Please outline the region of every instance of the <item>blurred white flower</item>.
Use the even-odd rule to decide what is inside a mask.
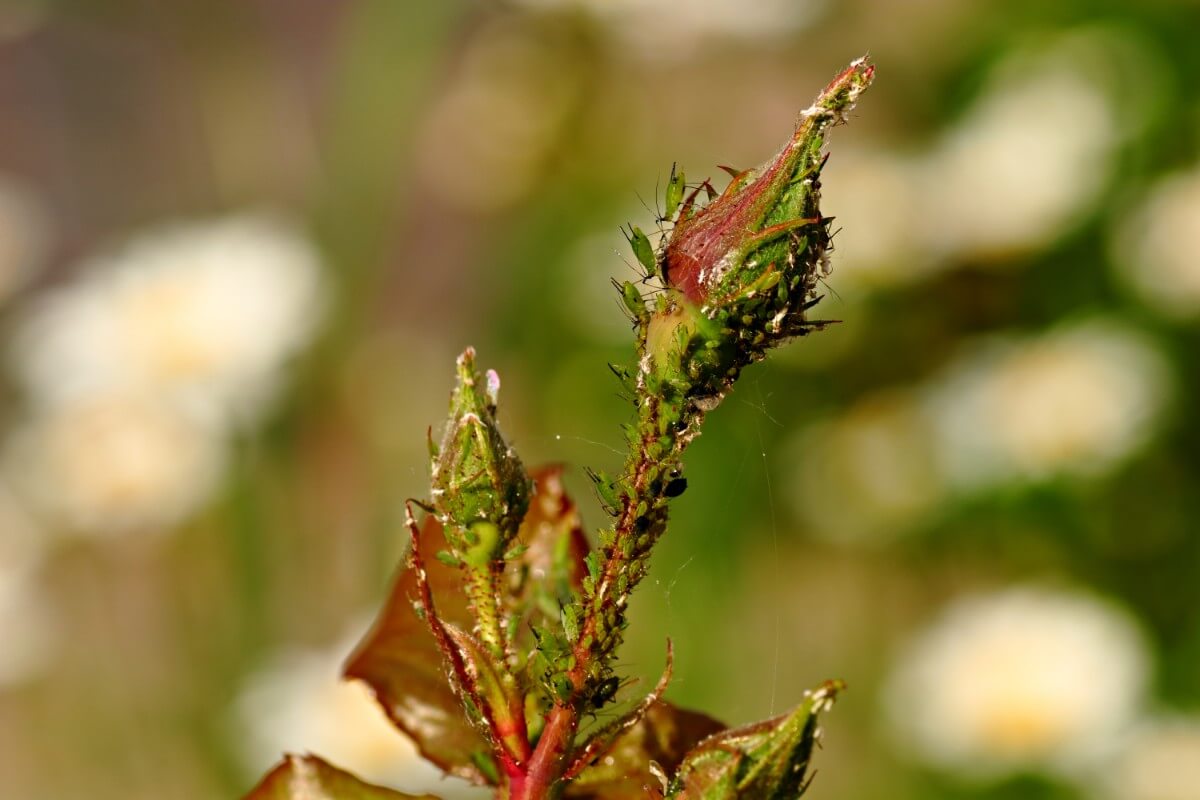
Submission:
[[[1023,52],[1011,57],[998,67],[982,94],[929,155],[923,169],[921,223],[930,248],[951,257],[1001,257],[1037,249],[1059,237],[1094,204],[1109,176],[1118,134],[1111,98],[1087,71],[1052,53],[1031,57]]]
[[[1143,203],[1133,214],[1123,216],[1113,241],[1114,261],[1123,280],[1143,302],[1165,315],[1180,319],[1195,318],[1200,312],[1200,223],[1200,166],[1189,171],[1169,176],[1153,186]]]
[[[924,223],[922,217],[927,214],[919,165],[897,156],[873,155],[839,150],[822,171],[822,211],[835,218],[841,231],[835,239],[834,269],[829,281],[839,292],[848,289],[873,289],[911,282],[928,275],[937,264],[921,235]]]
[[[1000,261],[1046,247],[1094,210],[1110,177],[1118,147],[1145,126],[1163,103],[1162,65],[1153,48],[1123,29],[1095,24],[1013,47],[990,71],[970,106],[925,152],[911,157],[881,156],[866,157],[839,151],[826,167],[822,206],[845,227],[838,240],[832,284],[839,289],[874,289],[916,281],[964,261]]]
[[[0,175],[0,304],[24,285],[33,273],[42,265],[50,239],[50,224],[45,211],[26,189],[15,182]]]
[[[713,40],[734,38],[761,39],[781,37],[811,24],[820,17],[827,5],[826,0],[759,0],[749,3],[738,0],[688,0],[682,3],[671,0],[519,0],[526,7],[546,10],[576,8],[597,18],[612,34],[644,56],[677,58],[687,56],[700,46]]]
[[[1142,724],[1125,742],[1110,767],[1104,771],[1104,783],[1097,796],[1116,800],[1194,800],[1200,796],[1200,720],[1193,718],[1170,718]]]
[[[787,458],[795,471],[795,490],[787,493],[797,513],[814,535],[843,541],[884,540],[898,534],[936,505],[944,489],[933,462],[928,426],[911,395],[895,392],[866,398],[840,416],[808,428],[787,449]]]
[[[299,649],[280,652],[246,682],[234,707],[235,737],[249,776],[261,775],[286,752],[316,754],[366,780],[410,792],[428,792],[449,798],[486,797],[491,793],[469,788],[464,780],[443,777],[439,770],[420,756],[412,742],[389,722],[363,683],[341,680],[341,665],[360,637],[355,635],[326,650]]]
[[[1017,589],[958,601],[914,640],[898,662],[885,690],[886,708],[901,742],[914,756],[943,769],[978,778],[998,776],[1011,771],[1044,770],[1071,774],[1083,768],[1108,750],[1129,725],[1141,702],[1148,669],[1146,646],[1132,618],[1113,605],[1086,595],[1038,589]]]
[[[578,89],[576,75],[562,64],[561,56],[546,39],[509,20],[492,20],[473,34],[454,81],[440,93],[417,142],[422,155],[418,165],[428,191],[454,206],[474,212],[493,212],[520,200],[542,176],[546,159],[568,119],[571,102]]]
[[[92,534],[161,528],[176,522],[205,501],[216,484],[223,460],[223,442],[217,431],[158,398],[144,395],[117,394],[88,396],[48,405],[14,432],[5,454],[5,465],[12,480],[47,518],[71,531]]]
[[[318,253],[296,229],[275,218],[247,215],[214,222],[170,226],[143,234],[112,254],[83,265],[81,280],[49,295],[26,319],[16,338],[16,364],[34,400],[46,403],[97,392],[135,390],[163,396],[218,419],[253,414],[272,394],[283,362],[311,337],[319,317],[321,279]]]
[[[941,466],[948,478],[967,488],[1018,479],[1043,479],[1058,474],[1092,475],[1109,470],[1147,441],[1160,420],[1169,397],[1172,376],[1164,355],[1146,335],[1113,320],[1094,319],[1067,325],[1031,339],[992,341],[958,362],[927,387],[927,412],[934,428]]]
[[[41,560],[45,542],[16,495],[8,486],[0,481],[0,640],[0,688],[13,685],[33,676],[45,664],[57,637],[58,630],[54,616],[48,605],[50,600],[38,582],[37,567]]]

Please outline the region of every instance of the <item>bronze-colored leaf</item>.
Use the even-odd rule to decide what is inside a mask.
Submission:
[[[619,737],[612,748],[598,758],[596,763],[584,770],[566,791],[566,797],[590,800],[619,800],[646,796],[646,787],[660,787],[661,780],[652,771],[651,762],[655,763],[668,775],[674,773],[686,754],[701,741],[725,728],[722,723],[704,714],[676,707],[664,701],[658,701],[649,707],[643,719]]]
[[[557,624],[560,606],[569,602],[571,593],[578,591],[586,574],[585,560],[589,547],[577,507],[566,491],[562,481],[562,468],[559,464],[537,468],[532,471],[535,493],[518,533],[518,541],[525,549],[520,558],[510,562],[507,578],[511,598],[522,620],[518,633],[523,636],[528,635],[529,623],[542,626],[548,619]]]
[[[439,800],[433,795],[412,795],[365,783],[349,773],[333,766],[321,759],[311,755],[302,757],[288,754],[243,800]]]
[[[412,739],[423,756],[447,772],[478,783],[490,782],[478,765],[481,759],[490,759],[490,748],[477,730],[468,721],[450,683],[443,658],[425,622],[416,613],[412,604],[418,588],[414,570],[404,565],[373,626],[347,662],[344,672],[346,677],[361,680],[369,686],[393,723]],[[470,629],[471,619],[457,570],[429,557],[424,564],[441,619]],[[434,553],[445,546],[440,524],[431,516],[425,518],[419,533],[422,552]]]

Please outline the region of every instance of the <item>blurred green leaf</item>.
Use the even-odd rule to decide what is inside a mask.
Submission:
[[[245,800],[405,800],[438,800],[434,795],[412,795],[365,783],[348,773],[329,764],[318,757],[287,755],[245,798]]]

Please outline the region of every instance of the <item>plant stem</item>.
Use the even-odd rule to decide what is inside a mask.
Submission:
[[[552,800],[560,796],[562,788],[560,780],[568,764],[579,720],[578,712],[570,705],[554,705],[547,722],[532,756],[528,762],[524,775],[515,777],[509,784],[508,800]]]
[[[501,602],[497,585],[499,580],[496,569],[490,564],[478,567],[472,566],[464,570],[464,585],[475,619],[480,640],[487,646],[492,656],[499,660],[507,658],[507,644],[501,621]]]

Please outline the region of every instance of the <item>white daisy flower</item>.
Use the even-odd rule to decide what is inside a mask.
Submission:
[[[991,84],[930,154],[924,168],[925,188],[920,221],[927,227],[925,241],[950,256],[1002,256],[1034,250],[1052,241],[1089,209],[1106,183],[1117,138],[1113,107],[1103,89],[1077,67],[1043,62],[1037,65],[1003,64]]]
[[[977,778],[993,777],[1014,771],[1036,770],[1069,773],[1085,769],[1112,746],[1132,720],[1141,703],[1148,670],[1146,645],[1132,618],[1112,604],[1086,595],[1039,589],[1017,589],[957,601],[927,629],[916,636],[898,662],[885,691],[886,707],[901,744],[915,757],[946,770]]]
[[[822,171],[821,206],[824,214],[835,217],[841,231],[835,239],[834,267],[829,282],[838,291],[881,288],[913,282],[927,276],[939,266],[922,234],[925,213],[924,184],[918,163],[896,156],[880,156],[839,149]]]
[[[136,530],[158,530],[179,521],[209,497],[220,474],[224,455],[222,439],[217,432],[159,398],[145,395],[116,394],[88,396],[47,406],[14,432],[4,457],[9,476],[47,520],[69,531],[97,535]]]
[[[280,652],[246,682],[235,703],[234,718],[240,754],[244,756],[248,779],[262,774],[286,752],[315,754],[365,780],[412,793],[427,792],[448,798],[490,798],[490,791],[473,788],[460,779],[444,777],[438,769],[421,757],[412,742],[389,722],[367,687],[362,682],[341,680],[341,666],[360,636],[348,637],[328,650],[298,649]]]
[[[1140,726],[1123,745],[1110,766],[1103,771],[1104,783],[1096,795],[1107,800],[1194,800],[1200,796],[1200,719],[1177,717],[1151,721]]]
[[[1114,260],[1122,280],[1142,301],[1164,315],[1182,320],[1193,319],[1200,314],[1200,224],[1200,166],[1163,179],[1153,186],[1141,206],[1133,213],[1124,217],[1114,239]]]
[[[1059,474],[1094,475],[1111,469],[1145,443],[1161,420],[1172,384],[1168,362],[1154,343],[1142,333],[1114,320],[1094,319],[1072,323],[1033,338],[993,340],[952,366],[926,388],[928,415],[934,428],[942,467],[948,478],[967,488],[1020,479],[1039,480]]]
[[[165,396],[216,418],[253,413],[272,394],[282,363],[311,338],[319,316],[321,282],[319,257],[312,245],[293,228],[278,219],[244,215],[212,223],[180,224],[145,233],[114,253],[83,265],[81,281],[50,294],[27,318],[16,339],[16,365],[34,399],[44,402],[95,392],[133,389]]]
[[[1118,147],[1151,117],[1162,74],[1153,49],[1126,31],[1112,27],[1091,26],[1015,48],[992,69],[977,99],[929,153],[922,173],[925,183],[921,191],[923,235],[930,249],[949,257],[985,259],[1004,258],[1037,250],[1065,234],[1094,208],[1110,178]]]

